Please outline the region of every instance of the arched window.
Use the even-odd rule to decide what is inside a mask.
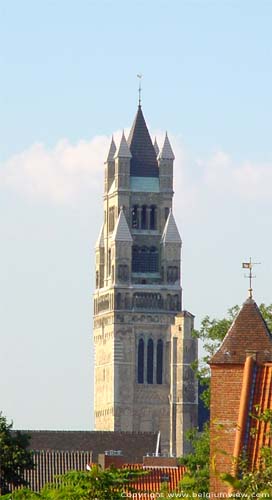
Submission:
[[[142,339],[140,339],[138,345],[138,373],[137,380],[138,378],[138,383],[144,383],[144,340]]]
[[[151,339],[148,340],[147,351],[147,383],[149,384],[153,384],[153,365],[154,351],[153,340]]]
[[[147,229],[147,206],[143,205],[142,207],[141,216],[141,229]]]
[[[156,376],[156,380],[157,384],[162,384],[163,365],[163,342],[160,338],[157,343],[157,363]]]
[[[136,205],[134,205],[132,209],[131,216],[132,214],[132,228],[137,229],[139,227],[138,212],[138,206]]]
[[[150,228],[151,230],[155,230],[157,225],[156,216],[156,208],[155,206],[151,206],[150,217]]]

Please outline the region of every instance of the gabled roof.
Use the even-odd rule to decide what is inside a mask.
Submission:
[[[156,156],[157,156],[148,131],[140,104],[128,138],[128,145],[132,154],[130,174],[131,176],[154,177],[158,177],[159,175],[158,165]]]
[[[113,241],[117,241],[132,242],[133,240],[123,211],[122,207],[121,207],[118,219],[115,226],[114,230],[112,234],[112,239]]]
[[[166,132],[164,143],[161,151],[158,158],[161,159],[174,160],[175,158],[170,142],[168,136]]]
[[[114,158],[129,158],[129,160],[132,156],[128,146],[128,144],[125,137],[124,132],[123,132],[120,143],[119,147],[114,156]]]
[[[95,248],[104,248],[104,224],[102,224],[97,241],[96,242]]]
[[[161,240],[162,243],[177,243],[181,244],[182,242],[172,211],[172,209],[171,208],[168,217],[166,221]]]
[[[267,325],[263,318],[257,305],[253,299],[248,298],[243,305],[225,337],[219,349],[211,359],[209,363],[214,364],[218,363],[233,364],[244,364],[246,357],[250,354],[256,356],[258,362],[265,362],[272,361],[272,337]]]
[[[110,146],[107,158],[107,162],[113,161],[116,150],[116,146],[114,140],[114,138],[112,137]]]

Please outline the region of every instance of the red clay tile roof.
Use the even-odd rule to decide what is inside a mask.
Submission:
[[[185,466],[169,467],[145,467],[141,464],[126,464],[123,468],[134,470],[139,470],[148,471],[149,473],[141,477],[134,482],[130,484],[139,494],[139,498],[146,500],[150,499],[155,497],[149,494],[153,493],[157,493],[161,491],[162,485],[163,483],[167,484],[169,492],[173,492],[179,490],[179,484],[184,474],[185,470]]]
[[[247,356],[251,354],[256,357],[257,361],[262,363],[272,361],[272,336],[265,322],[257,305],[253,299],[247,299],[237,316],[224,339],[219,349],[211,359],[209,364],[244,364]]]
[[[234,472],[238,473],[238,459],[243,451],[245,452],[249,465],[252,470],[257,468],[260,464],[261,451],[263,447],[268,447],[272,448],[271,424],[269,422],[259,418],[262,415],[268,410],[272,410],[272,363],[259,364],[254,361],[252,357],[248,357],[246,361],[244,370],[241,397],[234,450],[233,455],[235,460],[234,465]]]
[[[259,466],[261,454],[261,449],[264,447],[268,447],[272,448],[271,424],[267,421],[249,416],[248,429],[246,439],[247,456],[251,467],[254,469]],[[263,414],[267,410],[272,410],[272,363],[256,366],[253,397],[250,406],[250,410],[253,415],[257,417]]]

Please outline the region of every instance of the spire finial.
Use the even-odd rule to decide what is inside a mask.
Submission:
[[[242,268],[245,269],[249,269],[249,275],[245,275],[246,278],[249,278],[249,298],[252,299],[253,293],[252,283],[252,279],[256,277],[252,275],[252,270],[254,265],[260,264],[260,262],[252,262],[251,257],[249,261],[250,262],[243,262],[242,264]]]
[[[139,88],[138,86],[139,99],[138,104],[139,102],[139,106],[141,106],[141,94],[142,90],[141,83],[142,75],[140,72],[138,75],[137,73],[137,77],[139,80]]]

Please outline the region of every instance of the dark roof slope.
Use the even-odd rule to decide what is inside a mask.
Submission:
[[[210,364],[224,363],[225,364],[244,364],[247,355],[255,356],[258,362],[265,362],[272,361],[272,337],[267,325],[263,318],[257,305],[253,299],[250,298],[246,300],[224,339],[219,349],[211,359]]]
[[[30,449],[35,450],[60,451],[91,451],[94,463],[98,461],[98,454],[103,453],[108,450],[121,450],[123,455],[129,463],[134,463],[141,462],[144,455],[149,452],[155,452],[157,437],[156,433],[117,432],[103,431],[69,431],[31,430],[29,431],[21,431],[27,433],[30,437]]]
[[[149,177],[159,177],[159,172],[155,149],[152,143],[140,105],[139,104],[138,110],[127,141],[132,156],[130,166],[130,176]]]

